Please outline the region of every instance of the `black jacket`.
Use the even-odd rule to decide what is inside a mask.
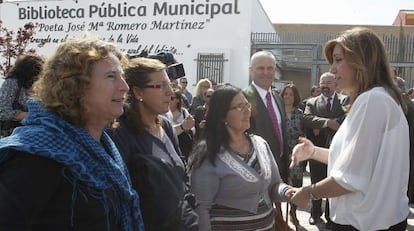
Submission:
[[[125,160],[131,177],[133,188],[138,192],[140,199],[140,206],[146,231],[180,230],[198,230],[198,216],[193,210],[193,203],[191,206],[187,197],[191,198],[188,188],[188,178],[184,168],[176,165],[172,165],[153,154],[153,147],[155,144],[160,152],[169,152],[163,142],[146,132],[139,134],[132,133],[126,125],[124,120],[121,116],[120,121],[120,127],[111,131],[110,134],[120,151]],[[177,137],[173,131],[171,124],[167,119],[163,119],[163,127],[166,133],[172,142],[176,151],[182,158],[178,143]]]
[[[12,151],[15,156],[0,165],[0,230],[31,231],[54,231],[58,230],[65,231],[104,231],[108,229],[112,231],[121,230],[115,219],[113,207],[111,205],[108,209],[109,215],[106,214],[104,204],[91,196],[78,190],[72,212],[72,199],[74,187],[63,175],[64,165],[48,158],[33,155],[28,153],[17,151]]]

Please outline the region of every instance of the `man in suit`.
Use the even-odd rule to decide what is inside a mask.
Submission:
[[[347,99],[347,96],[335,92],[337,87],[334,74],[327,72],[320,75],[320,85],[322,92],[319,96],[311,98],[307,100],[304,113],[304,128],[305,126],[307,136],[315,145],[328,148],[335,133],[346,116],[342,106]],[[309,161],[311,180],[313,184],[327,177],[327,167],[326,165],[316,161],[311,160]],[[322,200],[313,200],[312,202],[311,215],[309,219],[309,224],[316,224],[322,222],[321,218],[322,212],[321,204]],[[325,217],[327,221],[327,229],[331,224],[329,217],[329,206],[328,201],[326,201],[325,212]]]
[[[276,61],[274,56],[271,52],[265,51],[259,51],[252,55],[250,63],[250,74],[253,81],[249,87],[244,90],[245,96],[252,105],[252,112],[249,131],[264,138],[269,144],[274,157],[278,165],[281,178],[286,182],[289,175],[288,164],[289,163],[288,154],[284,153],[285,147],[287,147],[286,128],[286,122],[284,104],[282,98],[271,89],[271,85],[275,78],[275,74],[277,70]],[[271,111],[267,110],[271,108],[273,109]]]
[[[321,89],[319,85],[313,85],[311,88],[310,92],[310,96],[308,98],[301,100],[303,101],[299,104],[299,108],[303,110],[301,111],[304,111],[306,105],[306,101],[311,98],[314,97],[319,96],[321,93]]]

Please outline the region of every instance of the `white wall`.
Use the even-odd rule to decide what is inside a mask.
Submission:
[[[135,1],[131,0],[114,0],[110,1],[98,0],[79,1],[69,0],[61,1],[38,1],[22,2],[18,4],[10,3],[0,4],[0,16],[6,27],[16,30],[29,21],[37,24],[35,39],[47,42],[43,48],[36,48],[39,53],[47,56],[52,54],[57,45],[69,37],[73,37],[85,31],[105,40],[114,42],[120,48],[127,53],[132,54],[140,53],[143,49],[149,49],[151,54],[161,50],[171,50],[175,55],[177,60],[183,63],[190,86],[196,83],[196,60],[198,52],[224,52],[227,60],[224,67],[224,82],[229,82],[241,87],[246,87],[248,83],[248,64],[250,53],[250,34],[253,25],[268,28],[271,24],[261,7],[257,8],[257,0],[213,0],[207,1],[175,0],[154,1],[148,0]],[[190,9],[190,13],[183,12],[173,13],[162,10],[164,6],[174,8],[176,6]],[[191,28],[184,28],[186,23],[191,24]],[[256,23],[251,24],[254,18]],[[259,29],[267,31],[268,29]]]
[[[252,27],[251,31],[253,32],[270,33],[276,33],[272,23],[269,18],[266,12],[263,8],[263,7],[259,1],[252,1],[252,16],[251,24],[252,22]]]

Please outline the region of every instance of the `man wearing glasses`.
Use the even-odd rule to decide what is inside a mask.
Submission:
[[[187,87],[188,85],[188,81],[186,77],[183,77],[179,79],[179,82],[181,87],[181,91],[185,96],[189,106],[190,104],[191,106],[192,100],[192,94],[188,91]]]

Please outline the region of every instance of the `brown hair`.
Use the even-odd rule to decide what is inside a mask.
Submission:
[[[178,99],[177,108],[180,112],[181,111],[182,105],[182,101],[183,99],[181,90],[177,89],[175,90],[173,95]]]
[[[144,123],[140,114],[140,108],[139,106],[140,102],[136,98],[133,91],[133,87],[143,88],[151,81],[150,77],[150,73],[162,71],[166,70],[166,65],[160,61],[156,59],[144,58],[137,58],[130,60],[129,65],[125,68],[124,72],[126,81],[130,88],[129,93],[128,91],[126,102],[124,108],[124,114],[128,124],[130,125],[131,131],[138,133],[145,132],[145,127]],[[160,120],[155,121],[159,122]]]
[[[18,57],[15,64],[7,75],[7,78],[16,78],[18,82],[19,87],[23,87],[27,89],[31,88],[33,84],[38,78],[42,70],[43,65],[45,60],[41,57],[34,54],[26,54]]]
[[[86,35],[86,36],[70,39],[59,45],[55,53],[45,64],[39,80],[33,84],[34,93],[34,97],[39,99],[45,108],[64,119],[73,124],[82,127],[85,125],[84,111],[88,110],[85,106],[85,93],[88,89],[94,64],[106,58],[110,54],[114,54],[120,61],[124,67],[128,61],[124,54],[113,45],[97,38]]]
[[[288,84],[284,86],[280,94],[280,95],[283,99],[284,92],[285,94],[286,89],[292,89],[294,98],[293,107],[298,107],[301,101],[301,99],[300,94],[296,86],[292,83],[293,84]]]
[[[320,86],[318,85],[313,85],[311,88],[311,92],[310,90],[311,96],[312,96],[314,92],[318,89],[320,89]]]
[[[360,27],[356,27],[349,30],[345,31],[338,37],[327,42],[324,49],[325,56],[328,62],[332,65],[333,61],[333,51],[336,45],[340,46],[343,50],[345,60],[355,69],[358,86],[354,92],[347,92],[350,97],[350,107],[357,97],[362,93],[374,87],[379,86],[384,87],[391,96],[402,106],[404,111],[406,111],[406,105],[397,87],[392,80],[392,72],[384,46],[382,42],[376,34],[371,29]]]

